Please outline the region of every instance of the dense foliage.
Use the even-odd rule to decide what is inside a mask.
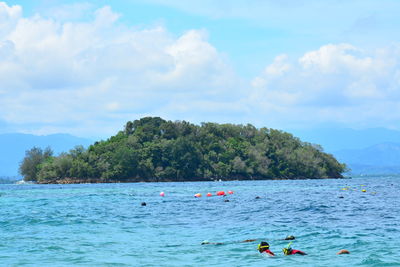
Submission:
[[[77,147],[68,153],[63,153],[56,157],[52,156],[50,151],[40,151],[36,148],[28,151],[20,167],[21,174],[28,180],[43,182],[54,182],[65,179],[94,182],[133,181],[179,181],[225,179],[291,179],[341,177],[341,173],[345,171],[345,165],[338,162],[332,155],[324,153],[320,146],[302,142],[297,138],[288,133],[277,130],[265,128],[258,129],[251,125],[242,125],[203,123],[199,126],[183,121],[166,121],[158,117],[146,117],[126,124],[124,130],[105,141],[96,142],[87,149]]]
[[[38,175],[39,172],[41,168],[41,164],[45,161],[52,158],[53,152],[49,147],[44,150],[41,150],[43,149],[37,147],[33,147],[33,148],[27,151],[26,150],[25,156],[19,167],[19,172],[24,176],[24,180],[29,181],[34,181],[39,180]]]

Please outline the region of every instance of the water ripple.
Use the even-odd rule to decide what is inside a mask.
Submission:
[[[400,266],[399,256],[400,224],[399,185],[397,177],[341,180],[257,181],[227,182],[111,184],[77,185],[34,185],[18,186],[0,185],[0,261],[6,266],[253,266]],[[306,251],[309,255],[304,257],[284,257],[280,251],[290,242],[283,240],[286,235],[296,235],[296,240],[291,244],[294,248]],[[268,241],[277,258],[264,257],[257,252],[257,243],[262,240]],[[204,197],[197,199],[192,196],[196,193],[214,192],[233,190],[235,194],[224,197]],[[336,252],[341,249],[351,250],[351,255],[336,256]],[[256,242],[239,242],[247,239],[256,239]],[[205,240],[216,244],[200,245]],[[167,195],[163,198],[158,195],[162,190]],[[146,202],[147,206],[141,206],[141,202]],[[368,193],[360,191],[366,188]],[[350,190],[342,190],[346,186]]]

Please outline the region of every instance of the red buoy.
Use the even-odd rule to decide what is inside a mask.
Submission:
[[[233,194],[234,192],[230,190],[229,192],[228,190],[228,194]]]
[[[224,191],[219,191],[215,194],[217,194],[217,196],[221,196],[226,195]]]
[[[210,197],[213,195],[211,193],[206,193],[208,194],[205,196]]]
[[[160,196],[163,197],[165,196],[165,193],[164,192],[160,192]]]

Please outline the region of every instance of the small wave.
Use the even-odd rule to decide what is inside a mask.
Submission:
[[[400,266],[400,261],[394,262],[387,262],[380,259],[375,256],[368,256],[367,258],[362,261],[362,265],[374,266],[378,267],[385,266]]]

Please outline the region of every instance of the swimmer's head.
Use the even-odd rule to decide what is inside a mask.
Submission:
[[[201,245],[207,244],[211,243],[207,240],[203,240],[205,241],[201,242]]]
[[[258,245],[258,249],[260,253],[264,252],[264,251],[269,249],[270,246],[269,245],[267,242],[262,242]]]
[[[349,251],[345,249],[341,249],[340,251],[336,253],[337,255],[346,254],[350,254],[350,252]]]
[[[292,248],[288,247],[290,248],[283,248],[283,251],[284,255],[290,255],[290,254],[292,250]]]
[[[285,240],[293,240],[296,238],[292,235],[290,235],[286,237]]]

